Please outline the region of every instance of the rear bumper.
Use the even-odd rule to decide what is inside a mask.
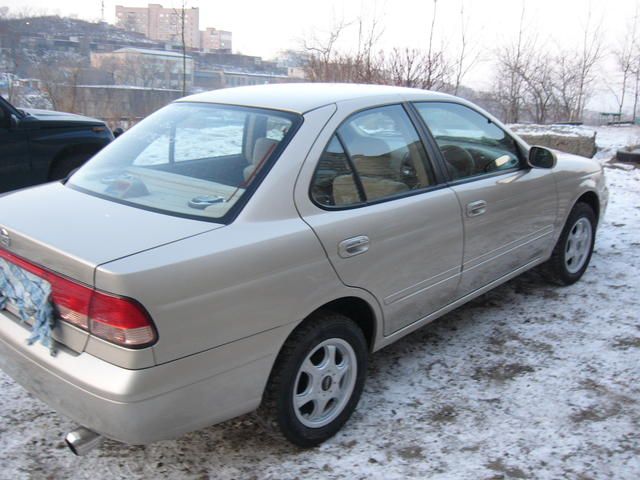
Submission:
[[[48,349],[39,344],[26,345],[27,330],[5,312],[0,312],[0,368],[25,388],[57,411],[84,426],[113,439],[131,444],[144,444],[159,440],[173,438],[187,432],[217,423],[251,411],[258,406],[282,335],[286,335],[282,328],[276,329],[172,362],[140,370],[129,370],[113,365],[87,353],[77,354],[61,347],[56,357],[50,356]]]

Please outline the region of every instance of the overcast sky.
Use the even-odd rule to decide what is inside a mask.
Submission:
[[[233,31],[233,51],[270,58],[282,50],[298,46],[302,38],[308,38],[315,33],[320,36],[341,19],[349,22],[360,16],[367,18],[378,17],[385,29],[379,45],[382,49],[397,46],[425,47],[432,18],[433,2],[429,0],[282,0],[275,1],[253,0],[187,0],[187,7],[200,7],[200,28],[213,27]],[[634,16],[637,0],[437,0],[436,38],[454,50],[458,44],[461,21],[460,9],[463,2],[469,35],[487,59],[496,46],[514,37],[517,33],[522,6],[524,1],[528,29],[537,33],[539,41],[552,49],[555,44],[567,49],[580,44],[591,4],[592,24],[601,23],[605,46],[609,49],[614,47],[621,41],[627,22]],[[25,8],[95,20],[100,18],[102,1],[98,0],[24,0],[19,3]],[[158,0],[154,2],[135,0],[104,0],[105,20],[114,22],[116,4],[131,6],[144,6],[150,3],[160,3],[167,8],[181,5],[179,0]],[[466,79],[465,83],[476,88],[488,88],[495,73],[488,60],[478,64]],[[594,109],[606,109],[612,100],[603,81]],[[605,60],[601,67],[601,78],[608,79],[614,78],[613,65]],[[0,5],[7,5],[15,12],[15,1],[0,0]]]

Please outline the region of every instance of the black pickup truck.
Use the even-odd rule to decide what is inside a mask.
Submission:
[[[81,165],[103,147],[113,140],[114,136],[108,127],[100,120],[73,114],[45,110],[17,109],[0,96],[0,193],[45,182],[64,178],[73,170]]]

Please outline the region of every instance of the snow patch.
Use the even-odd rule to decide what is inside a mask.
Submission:
[[[274,442],[249,415],[168,441],[142,447],[127,446],[110,441],[84,458],[75,458],[63,447],[62,436],[76,426],[35,399],[4,374],[0,373],[0,415],[3,420],[0,441],[0,468],[6,478],[155,478],[250,478],[265,479],[302,478],[395,479],[416,478],[469,480],[483,478],[609,478],[635,480],[640,477],[640,299],[636,282],[640,268],[640,168],[628,171],[612,168],[606,171],[611,194],[609,208],[600,228],[591,264],[580,283],[562,288],[547,284],[536,272],[528,272],[447,315],[372,356],[365,390],[357,411],[340,433],[318,448],[303,451]],[[640,131],[637,127],[597,127],[599,147],[610,149],[636,142]]]

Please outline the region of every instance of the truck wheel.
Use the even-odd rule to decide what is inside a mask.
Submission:
[[[592,208],[585,203],[580,202],[575,205],[568,218],[550,259],[542,267],[542,271],[549,280],[560,285],[570,285],[579,280],[587,269],[593,250],[595,240],[596,218]]]
[[[92,155],[91,153],[78,153],[69,155],[58,160],[51,167],[49,175],[49,180],[52,181],[61,180],[67,177],[71,172],[84,164]]]
[[[360,328],[346,316],[331,312],[322,312],[312,316],[290,336],[283,347],[272,370],[258,414],[259,419],[272,432],[303,448],[316,446],[336,434],[355,410],[364,386],[368,357],[367,343]]]
[[[621,162],[640,163],[640,149],[635,148],[633,149],[624,149],[616,151],[616,159]]]

